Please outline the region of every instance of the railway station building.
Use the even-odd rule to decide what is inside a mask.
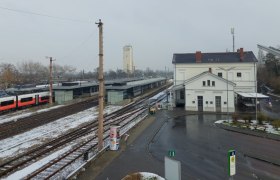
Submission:
[[[105,81],[105,101],[109,104],[120,104],[126,101],[129,101],[135,97],[149,90],[160,86],[166,84],[166,78],[155,78],[153,79],[140,80],[132,79],[127,79],[112,81]],[[83,97],[89,97],[94,95],[98,95],[99,89],[99,84],[95,82],[86,82],[79,81],[75,82],[65,82],[58,86],[53,87],[55,102],[59,104],[63,104],[67,102],[72,101],[75,99]]]
[[[77,98],[93,96],[93,95],[98,94],[99,86],[97,83],[93,82],[75,81],[77,82],[65,82],[58,86],[54,86],[53,88],[55,100],[56,103],[61,104],[66,103],[64,102],[72,101],[72,100]]]
[[[126,101],[129,101],[135,97],[140,95],[154,88],[156,88],[166,84],[166,78],[152,78],[154,79],[149,79],[137,81],[119,83],[119,82],[114,83],[105,87],[106,88],[107,100],[108,104],[120,104]]]
[[[257,60],[252,51],[244,51],[242,47],[236,52],[205,53],[198,51],[195,53],[188,53],[174,54],[173,57],[172,62],[174,66],[174,76],[173,99],[174,106],[183,106],[185,110],[192,111],[226,112],[235,112],[237,101],[237,93],[256,93]]]

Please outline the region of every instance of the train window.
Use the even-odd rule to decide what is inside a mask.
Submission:
[[[25,102],[32,101],[33,98],[31,97],[26,97],[28,98],[23,98],[19,101],[21,102]]]
[[[41,100],[48,100],[49,98],[49,96],[45,96],[41,97]]]
[[[1,102],[1,106],[6,106],[14,104],[14,100],[11,100],[7,101]]]

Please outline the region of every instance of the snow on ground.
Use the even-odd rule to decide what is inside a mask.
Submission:
[[[146,178],[149,179],[155,179],[156,177],[156,180],[163,180],[165,179],[156,174],[147,172],[140,172],[140,174],[141,174],[143,179],[145,180]]]
[[[249,126],[248,128],[251,130],[255,130],[257,128],[259,130],[264,130],[265,128],[263,127],[266,127],[266,134],[267,133],[275,134],[280,135],[280,131],[275,129],[274,127],[267,122],[263,122],[263,125],[256,126],[258,125],[258,122],[256,120],[252,120],[252,121]],[[219,120],[214,122],[217,124],[221,124],[224,123],[226,125],[232,126],[232,120],[229,120],[229,122],[226,120]],[[244,123],[245,126],[245,120],[238,120],[238,122]]]
[[[214,122],[217,124],[220,124],[225,122],[227,120],[219,120]]]
[[[25,177],[29,174],[33,172],[38,169],[52,160],[53,160],[61,155],[71,149],[72,146],[69,146],[57,151],[49,156],[46,157],[32,164],[31,165],[24,168],[23,169],[16,172],[5,178],[7,180],[23,179]]]
[[[33,146],[34,145],[42,144],[46,139],[51,139],[57,137],[61,135],[66,131],[74,128],[84,123],[97,118],[98,114],[98,110],[94,107],[78,113],[70,116],[65,117],[55,121],[42,126],[38,127],[26,132],[0,141],[0,158],[8,158],[15,155],[15,153],[20,153]],[[117,110],[123,107],[120,106],[106,106],[104,112],[105,113],[109,113]]]
[[[31,110],[24,110],[18,111],[14,113],[0,116],[0,124],[1,124],[11,121],[17,121],[17,119],[18,119],[30,116],[34,114],[40,113],[43,112],[50,111],[50,110],[62,107],[64,105],[56,105],[58,106],[54,106],[49,108],[39,110],[32,112],[29,111]]]
[[[129,174],[132,175],[140,174],[141,178],[140,176],[140,180],[150,180],[148,179],[155,180],[165,180],[165,179],[158,175],[153,173],[147,172],[137,172],[139,173]],[[125,176],[127,177],[130,175]]]

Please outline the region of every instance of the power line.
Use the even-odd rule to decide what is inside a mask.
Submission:
[[[95,35],[96,31],[93,32],[82,41],[78,46],[74,48],[65,55],[59,58],[63,59],[66,58],[81,48],[86,44],[93,35]]]
[[[84,23],[90,23],[89,21],[85,21],[81,20],[68,18],[60,17],[53,16],[45,14],[38,13],[34,12],[27,11],[16,9],[9,8],[3,7],[0,6],[0,9],[11,11],[19,13],[21,13],[33,15],[46,17],[56,19],[67,21],[70,21]]]

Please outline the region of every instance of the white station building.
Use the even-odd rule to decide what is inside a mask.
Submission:
[[[236,52],[206,53],[202,53],[198,51],[194,53],[174,54],[172,62],[174,65],[174,74],[173,101],[176,106],[184,106],[187,111],[231,112],[235,112],[235,105],[237,102],[237,93],[256,93],[256,84],[257,60],[252,51],[243,51],[242,47]]]

